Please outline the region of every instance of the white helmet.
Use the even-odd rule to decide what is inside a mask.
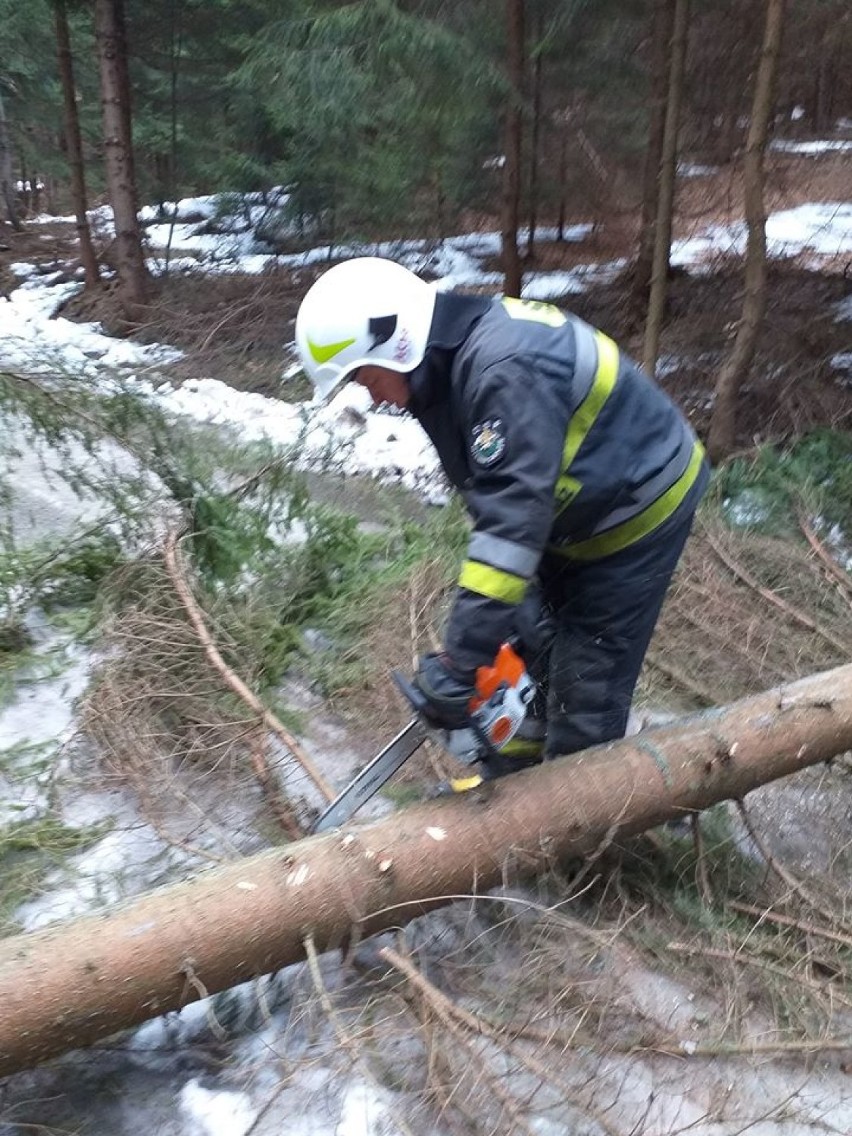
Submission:
[[[374,364],[399,372],[410,372],[419,365],[424,357],[435,304],[435,290],[406,268],[392,261],[375,257],[363,257],[344,262],[331,268],[312,285],[300,305],[295,326],[296,343],[304,369],[314,385],[320,399],[325,400],[339,383],[361,365]]]

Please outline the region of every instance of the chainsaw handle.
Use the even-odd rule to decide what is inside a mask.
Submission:
[[[409,680],[402,675],[399,671],[393,670],[391,673],[394,681],[400,691],[407,700],[416,714],[423,715],[428,708],[429,702],[419,689]]]
[[[517,650],[518,644],[515,639],[502,642],[492,663],[481,666],[477,669],[475,681],[475,694],[471,702],[471,711],[474,711],[503,687],[516,685],[525,672],[525,666]]]
[[[392,670],[391,675],[398,688],[409,703],[416,714],[422,718],[426,723],[430,722],[428,700],[414,684],[398,671]],[[497,753],[487,736],[472,716],[470,716],[465,726],[459,728],[472,729],[486,754],[496,758]]]

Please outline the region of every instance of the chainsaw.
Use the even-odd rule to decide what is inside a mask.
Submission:
[[[419,747],[428,739],[436,740],[463,765],[481,763],[482,774],[467,781],[467,788],[515,770],[500,752],[515,735],[536,692],[536,687],[513,645],[506,641],[499,649],[493,663],[479,668],[475,677],[475,693],[468,706],[467,722],[456,729],[440,729],[431,724],[426,713],[429,704],[418,688],[397,672],[392,672],[395,682],[415,712],[415,716],[399,734],[363,768],[314,823],[312,831],[318,833],[340,826],[371,798]]]

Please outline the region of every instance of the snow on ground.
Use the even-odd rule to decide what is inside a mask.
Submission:
[[[95,377],[107,371],[129,367],[144,368],[163,364],[179,357],[181,353],[173,348],[161,345],[144,345],[106,335],[98,323],[77,323],[54,314],[65,301],[80,290],[81,285],[73,282],[56,283],[60,273],[45,276],[36,274],[35,265],[18,263],[11,266],[13,272],[25,279],[0,306],[0,366],[31,373],[55,373],[71,379],[78,377]]]
[[[243,1136],[253,1124],[257,1116],[257,1110],[253,1107],[248,1093],[208,1089],[201,1085],[194,1077],[180,1090],[179,1101],[180,1109],[188,1118],[199,1136]]]
[[[849,253],[852,249],[852,203],[836,202],[808,204],[770,214],[766,223],[767,252],[771,257],[788,257],[804,254],[820,257],[830,257]],[[673,265],[689,268],[693,271],[711,270],[713,258],[722,255],[744,255],[748,227],[742,222],[727,226],[712,226],[696,236],[673,242],[671,260]]]
[[[35,276],[33,265],[16,265],[14,270],[26,280],[0,306],[0,366],[83,377],[108,387],[120,372],[136,391],[176,415],[229,427],[244,438],[266,438],[281,446],[298,445],[307,465],[325,461],[343,472],[369,473],[440,495],[438,465],[431,443],[414,420],[369,408],[361,390],[347,385],[326,408],[310,403],[291,404],[249,392],[239,392],[218,381],[202,378],[186,381],[178,391],[156,377],[159,368],[180,353],[167,346],[145,346],[106,335],[97,323],[78,324],[51,314],[80,285],[56,282],[56,276]],[[412,240],[383,242],[366,246],[315,247],[307,251],[279,256],[259,252],[250,227],[271,208],[259,195],[249,195],[238,212],[222,217],[222,198],[214,195],[186,199],[163,210],[143,209],[143,221],[152,222],[164,215],[176,219],[170,247],[181,252],[180,264],[192,264],[195,271],[259,271],[272,263],[296,267],[342,257],[367,254],[389,256],[432,278],[439,289],[476,285],[499,291],[501,276],[486,265],[500,250],[498,233],[468,233],[439,241]],[[771,214],[766,225],[770,255],[787,256],[805,252],[824,257],[852,251],[852,203],[819,203]],[[611,278],[627,262],[620,260],[608,263],[581,265],[569,271],[526,274],[524,296],[546,300],[585,290],[592,282]],[[747,233],[743,224],[709,227],[703,234],[673,244],[672,263],[696,270],[718,254],[743,252]],[[148,229],[150,241],[165,246],[170,225],[161,221]],[[591,229],[582,223],[566,230],[565,239],[580,242]],[[282,344],[282,373],[292,364],[293,345]],[[556,239],[555,229],[539,229],[540,240]],[[109,224],[109,210],[99,210],[99,224]],[[280,190],[271,207],[278,208],[287,198]],[[835,148],[835,142],[805,144]]]
[[[834,152],[852,152],[852,140],[837,140],[793,141],[777,140],[770,143],[770,149],[779,152],[811,156]]]
[[[0,711],[0,831],[6,825],[41,817],[47,809],[57,771],[56,756],[74,732],[75,703],[87,686],[90,673],[90,654],[65,636],[46,633],[37,647],[33,656],[20,670],[16,678],[14,697]]]

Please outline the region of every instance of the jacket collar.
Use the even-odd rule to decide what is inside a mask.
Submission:
[[[427,347],[423,362],[408,376],[412,397],[409,409],[416,415],[447,396],[452,363],[455,353],[468,336],[473,326],[482,318],[494,302],[490,297],[438,292],[436,297],[435,308],[427,342]]]

